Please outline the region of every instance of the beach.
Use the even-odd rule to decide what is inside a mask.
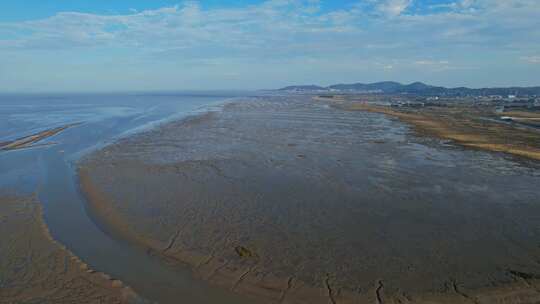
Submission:
[[[309,96],[277,96],[255,98],[228,103],[218,110],[191,116],[118,141],[84,158],[78,165],[80,188],[87,199],[89,214],[113,236],[134,244],[172,264],[189,264],[196,277],[251,298],[257,303],[503,303],[536,303],[540,298],[538,281],[540,270],[540,229],[537,216],[540,212],[540,176],[537,163],[516,161],[505,154],[466,149],[428,137],[420,137],[409,126],[378,113],[339,108],[330,103],[316,102]]]

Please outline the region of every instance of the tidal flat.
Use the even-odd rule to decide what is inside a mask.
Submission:
[[[85,157],[78,166],[80,188],[88,200],[88,209],[94,219],[113,235],[140,245],[172,264],[190,264],[195,276],[253,298],[255,303],[535,303],[540,301],[540,168],[538,161],[517,161],[506,154],[467,149],[432,138],[418,137],[409,126],[379,113],[341,109],[305,96],[277,96],[256,98],[228,103],[219,110],[193,116],[123,139]]]
[[[43,219],[41,206],[34,197],[0,196],[0,250],[2,257],[0,264],[0,303],[100,303],[109,304],[132,303],[144,303],[131,288],[103,273],[96,272],[74,255],[64,246],[56,242],[52,237]]]
[[[187,303],[244,303],[239,295],[229,291],[211,287],[205,282],[194,279],[188,267],[178,265],[171,267],[161,259],[138,250],[122,240],[114,239],[89,218],[77,184],[76,163],[82,156],[120,138],[200,110],[235,96],[203,93],[196,95],[180,93],[169,95],[94,94],[22,95],[0,96],[0,141],[14,149],[0,149],[0,264],[0,303],[116,303],[121,300],[120,295],[127,285],[140,297],[153,303],[178,303],[178,298]],[[115,285],[109,294],[111,284]]]

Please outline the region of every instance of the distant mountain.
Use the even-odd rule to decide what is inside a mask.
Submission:
[[[374,91],[391,92],[395,92],[399,90],[403,85],[396,82],[387,81],[385,82],[380,82],[368,84],[357,83],[355,84],[339,84],[330,86],[327,88],[331,90],[350,91]]]
[[[518,87],[496,88],[483,88],[475,89],[463,87],[450,88],[428,85],[421,82],[416,82],[406,85],[396,82],[387,81],[367,84],[360,83],[348,84],[337,84],[326,87],[313,85],[301,86],[291,86],[280,89],[280,91],[296,91],[305,92],[326,91],[375,93],[394,94],[408,94],[426,96],[480,96],[500,95],[502,96],[513,95],[524,96],[522,95],[534,96],[532,95],[540,96],[540,87]]]

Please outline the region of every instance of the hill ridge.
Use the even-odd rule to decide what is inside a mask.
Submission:
[[[404,84],[393,81],[380,81],[382,82],[366,83],[336,84],[325,87],[316,85],[297,85],[289,86],[279,89],[279,91],[314,92],[357,92],[372,93],[395,94],[433,95],[442,96],[484,96],[497,95],[506,96],[510,95],[527,96],[540,96],[540,86],[528,87],[521,87],[517,86],[509,87],[499,87],[477,88],[459,87],[449,88],[441,86],[433,86],[419,81],[408,84]]]

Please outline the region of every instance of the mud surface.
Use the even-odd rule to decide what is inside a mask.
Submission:
[[[15,197],[26,197],[34,195],[43,210],[43,218],[52,237],[92,269],[107,274],[129,286],[139,295],[155,303],[237,304],[250,303],[245,297],[193,277],[190,267],[176,263],[172,266],[162,259],[126,242],[113,238],[87,216],[85,200],[78,188],[75,162],[83,155],[121,137],[133,134],[171,120],[183,117],[189,113],[199,112],[232,96],[228,95],[195,95],[179,93],[170,95],[95,94],[27,95],[0,96],[0,143],[28,143],[28,148],[0,152],[0,193],[7,193]],[[18,255],[25,257],[27,252],[23,250],[13,255],[10,251],[0,250],[0,262],[9,254],[12,260]],[[17,286],[21,296],[33,292],[33,287],[25,288],[25,282],[33,283],[28,279]],[[0,233],[7,235],[15,234],[16,226],[1,227]],[[88,301],[100,302],[91,297]],[[66,125],[72,127],[62,130]],[[85,122],[77,126],[76,122]],[[36,300],[39,304],[45,300]],[[85,302],[82,300],[71,303]]]
[[[535,303],[539,301],[537,280],[540,274],[540,170],[537,162],[516,162],[503,154],[466,150],[434,140],[417,138],[407,126],[380,114],[336,109],[304,97],[270,97],[229,104],[223,110],[189,118],[122,140],[91,155],[82,162],[79,169],[81,186],[89,201],[89,209],[93,216],[119,238],[126,238],[148,247],[171,262],[188,262],[198,276],[241,293],[252,294],[272,302],[298,303],[389,303],[430,301],[436,297],[438,303]]]
[[[41,207],[33,198],[0,197],[0,251],[2,255],[0,262],[0,303],[143,303],[130,288],[124,286],[121,281],[115,280],[104,274],[93,271],[65,248],[52,239],[42,218]]]

